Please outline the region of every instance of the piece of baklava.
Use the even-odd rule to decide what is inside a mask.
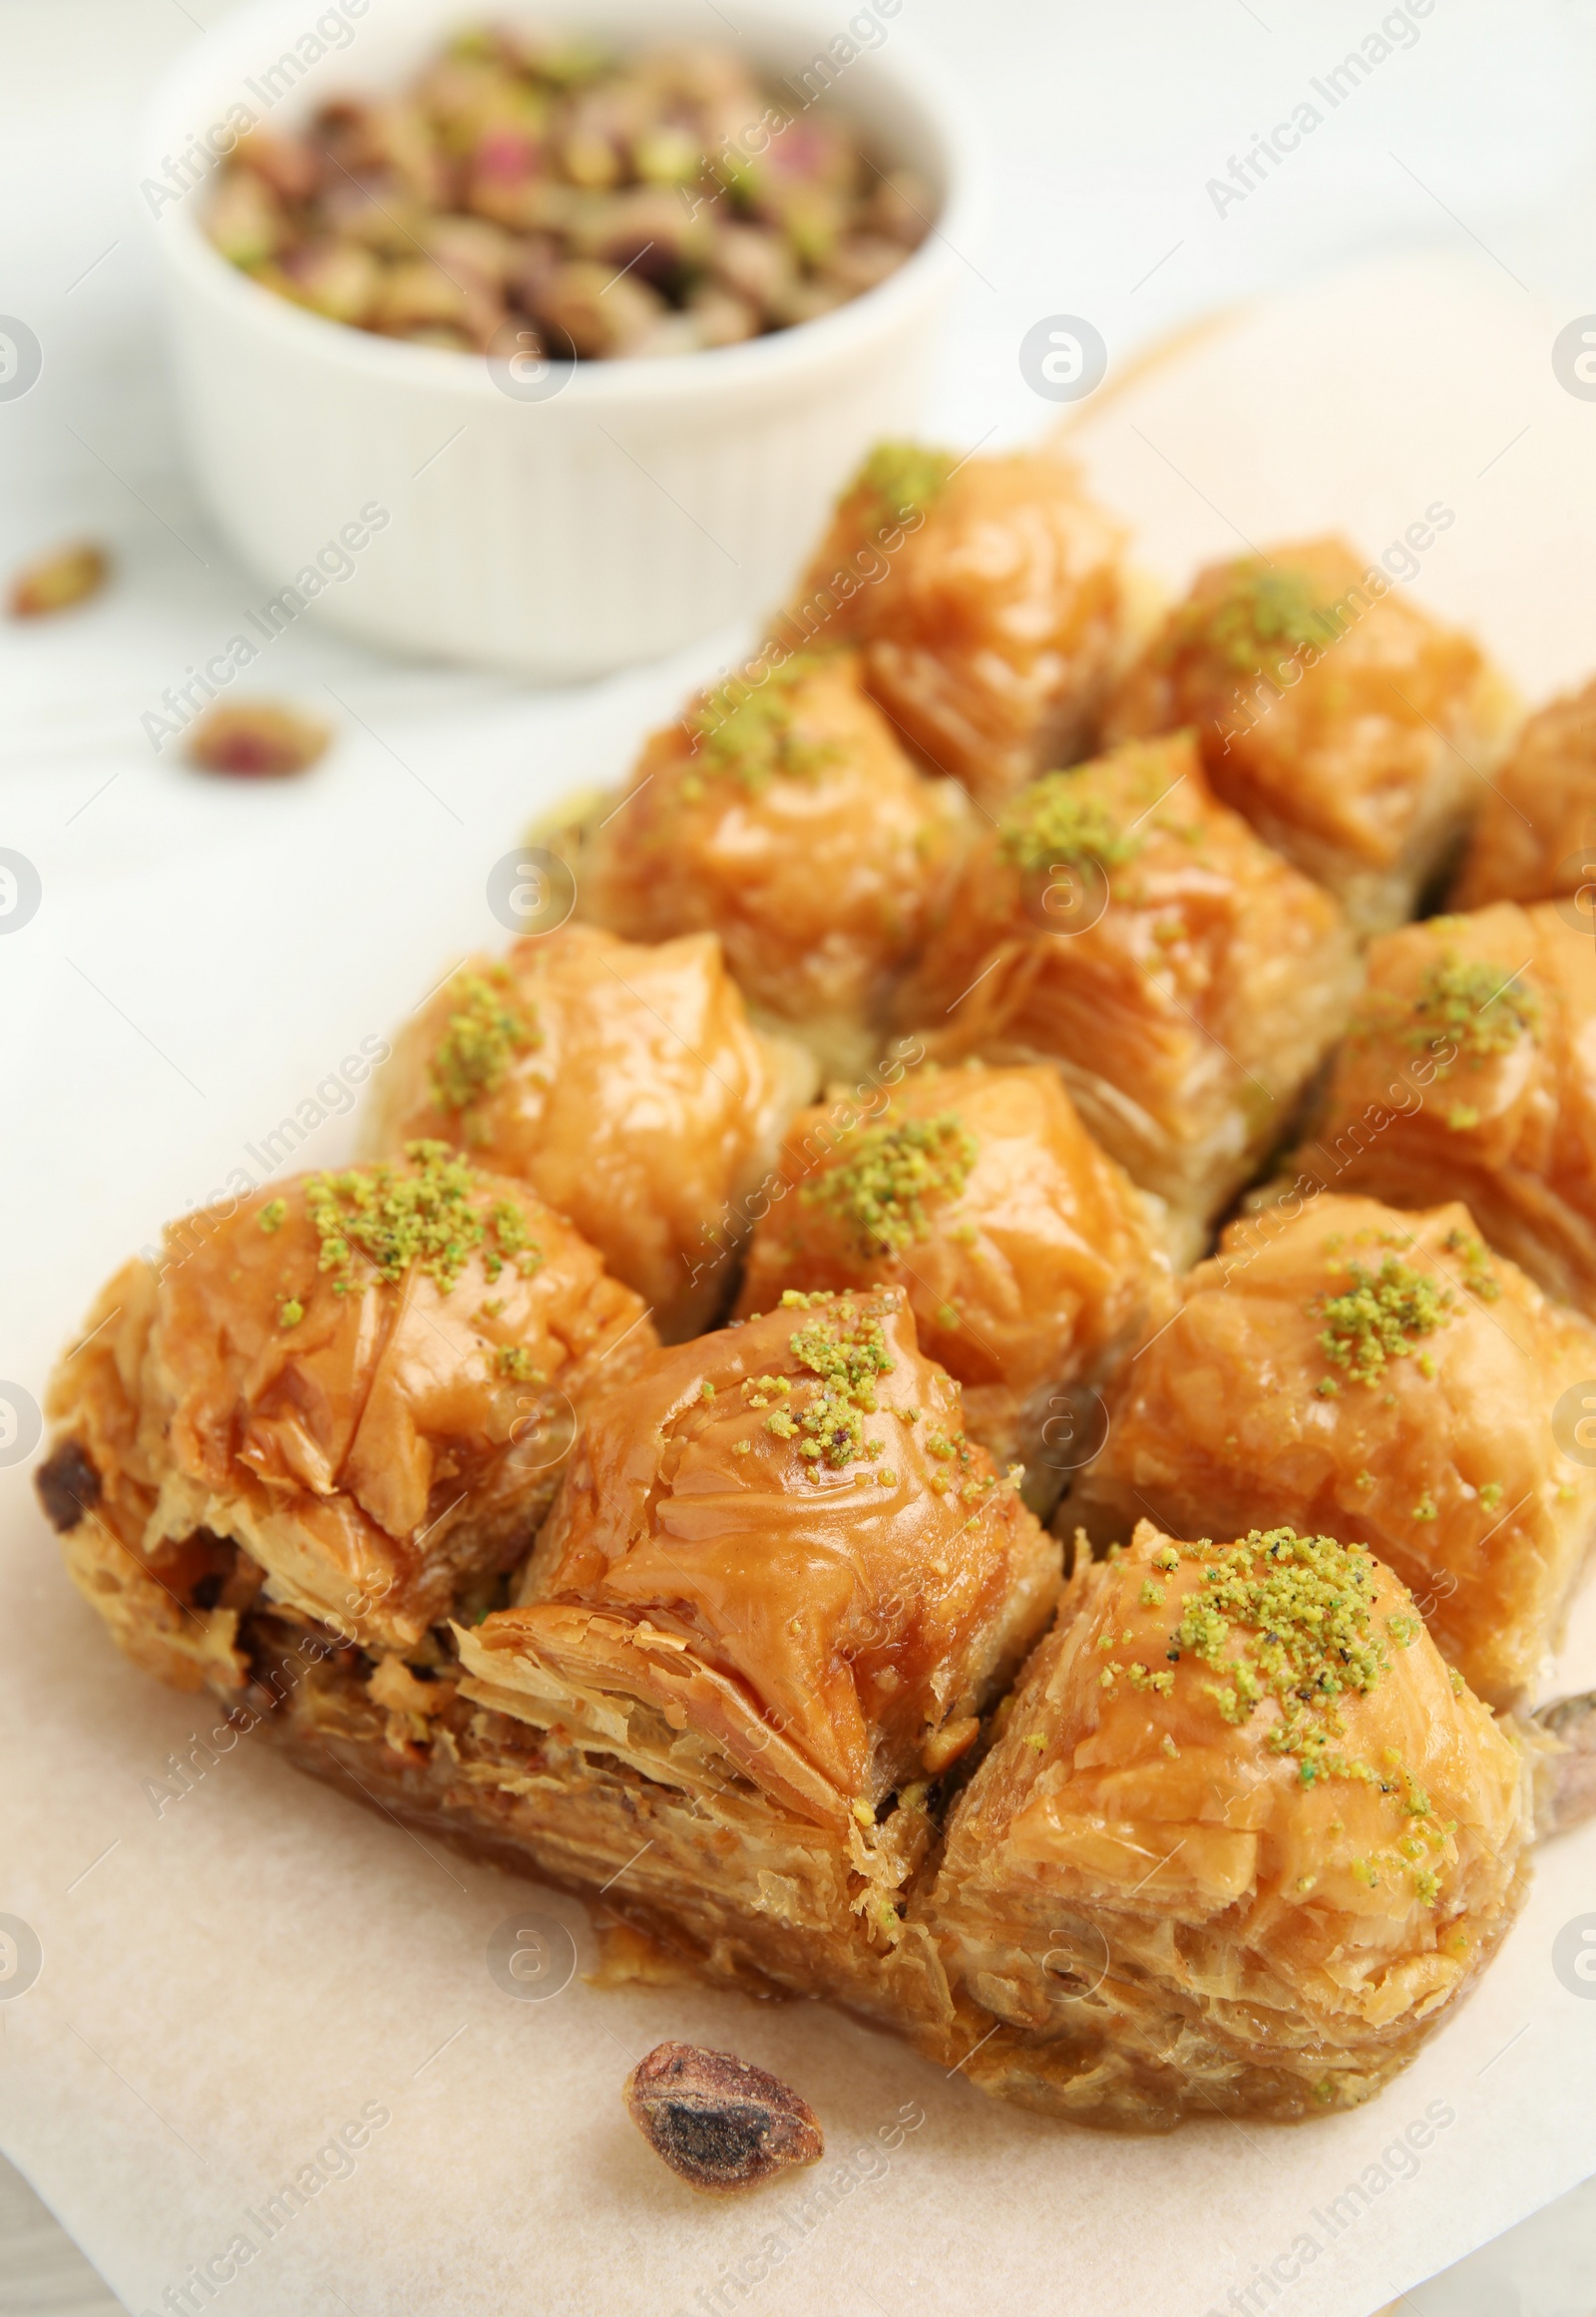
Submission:
[[[1088,1407],[1096,1389],[1174,1307],[1161,1204],[1138,1190],[1087,1136],[1055,1069],[970,1065],[913,1072],[865,1111],[841,1101],[800,1112],[789,1133],[775,1181],[781,1188],[751,1242],[738,1309],[743,1314],[772,1309],[785,1291],[899,1285],[908,1296],[922,1349],[960,1381],[969,1432],[1001,1464],[1024,1463],[1026,1500],[1043,1512],[1090,1450]]]
[[[646,1299],[661,1338],[674,1342],[713,1324],[729,1293],[746,1197],[769,1171],[792,1112],[814,1089],[814,1065],[801,1044],[753,1027],[713,936],[701,935],[653,945],[625,943],[594,927],[570,926],[516,943],[503,961],[471,960],[395,1034],[393,1058],[374,1082],[369,1144],[387,1150],[416,1135],[443,1137],[489,1169],[527,1181],[598,1249],[611,1273]]]
[[[1421,891],[1444,869],[1480,803],[1513,715],[1511,696],[1470,637],[1441,625],[1335,538],[1320,538],[1206,568],[1124,680],[1106,713],[1104,731],[1110,741],[1195,726],[1213,789],[1295,864],[1336,894],[1360,933],[1381,932],[1411,915]]]
[[[972,847],[919,966],[899,992],[898,1019],[934,1060],[1050,1061],[1059,1068],[1089,1133],[1140,1185],[1161,1195],[1184,1222],[1190,1255],[1208,1222],[1289,1129],[1302,1088],[1343,1025],[1359,975],[1352,938],[1336,904],[1211,795],[1190,734],[1135,744],[1030,785]]]
[[[860,643],[867,686],[908,743],[933,767],[960,780],[980,803],[994,810],[1031,777],[1087,752],[1101,705],[1147,624],[1146,589],[1124,568],[1125,532],[1085,495],[1074,463],[1046,449],[966,459],[913,443],[884,443],[872,453],[842,499],[793,600],[774,626],[783,641],[848,639]]]
[[[1231,1225],[1216,1256],[1188,1276],[1178,1316],[1110,1391],[1108,1440],[1066,1507],[1099,1546],[1125,1538],[1144,1514],[1181,1535],[1287,1525],[1370,1545],[1412,1591],[1441,1653],[1490,1705],[1511,1706],[1533,1686],[1556,1642],[1596,1534],[1596,1469],[1567,1453],[1553,1416],[1563,1395],[1596,1377],[1596,1327],[1550,1300],[1510,1262],[1487,1254],[1463,1205],[1403,1214],[1368,1198],[1294,1195],[1290,1203]]]
[[[585,834],[574,860],[581,915],[633,941],[649,943],[700,930],[719,935],[731,972],[758,1011],[807,1040],[825,1067],[843,1073],[866,1067],[879,1049],[884,1011],[893,982],[923,943],[931,908],[946,889],[969,807],[955,783],[926,778],[911,764],[891,725],[860,687],[857,655],[840,650],[786,654],[756,688],[740,680],[701,695],[681,720],[655,733],[642,753],[625,798]]]
[[[1121,2129],[1167,2128],[1186,2117],[1293,2120],[1357,2106],[1399,2069],[1481,1972],[1519,1906],[1531,1828],[1523,1754],[1437,1654],[1402,1584],[1363,1548],[1282,1528],[1221,1543],[1177,1542],[1143,1522],[1126,1551],[1075,1570],[1053,1633],[1034,1657],[994,1744],[956,1808],[928,1916],[943,1951],[959,2013],[936,2047],[988,2092],[1083,2123]]]
[[[75,1580],[133,1658],[183,1687],[239,1691],[250,1678],[239,1622],[249,1613],[317,1627],[374,1655],[429,1653],[429,1630],[473,1599],[486,1606],[502,1576],[525,1558],[547,1510],[578,1412],[597,1383],[622,1380],[655,1342],[640,1299],[605,1274],[598,1254],[522,1183],[472,1170],[440,1143],[420,1143],[384,1166],[296,1177],[171,1226],[160,1262],[134,1261],[110,1282],[53,1379],[48,1406],[55,1437],[37,1484]]]
[[[1369,950],[1369,982],[1306,1141],[1284,1163],[1281,1181],[1259,1196],[1271,1200],[1285,1184],[1363,1191],[1400,1208],[1426,1207],[1445,1197],[1465,1200],[1482,1235],[1552,1293],[1596,1318],[1596,946],[1550,903],[1523,909],[1506,902],[1462,916],[1431,919],[1375,942]]]
[[[882,2017],[925,2004],[923,1950],[901,1955],[903,1892],[931,1844],[937,1788],[978,1740],[987,1715],[1049,1619],[1058,1593],[1058,1550],[963,1425],[958,1387],[919,1351],[906,1297],[890,1288],[864,1295],[787,1297],[775,1312],[649,1357],[630,1383],[592,1402],[563,1490],[512,1606],[457,1634],[465,1695],[503,1737],[497,1756],[479,1744],[455,1779],[461,1807],[522,1845],[546,1874],[607,1890],[610,1905],[686,1947],[718,1975],[756,1974],[798,1993],[834,1993]]]
[[[1581,893],[1596,886],[1596,685],[1594,681],[1577,694],[1561,695],[1527,719],[1510,754],[1492,777],[1453,895],[1453,907],[1466,912],[1496,901],[1532,903]],[[1588,897],[1580,906],[1588,938],[1593,926]]]

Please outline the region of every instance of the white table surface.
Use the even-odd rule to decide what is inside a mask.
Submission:
[[[1073,0],[908,0],[900,27],[953,65],[991,136],[999,193],[991,232],[968,256],[968,280],[934,396],[934,428],[962,443],[1022,439],[1052,415],[1023,386],[1014,351],[1031,322],[1060,310],[1093,318],[1117,358],[1205,310],[1300,281],[1344,259],[1398,244],[1469,248],[1573,314],[1596,305],[1596,9],[1589,0],[1439,0],[1420,32],[1257,196],[1217,217],[1204,184],[1382,18],[1372,0],[1125,0],[1089,8]],[[0,0],[0,309],[28,320],[48,352],[39,388],[0,411],[0,570],[61,537],[86,531],[114,547],[120,579],[101,604],[47,631],[0,633],[0,834],[42,860],[58,900],[89,939],[104,893],[143,884],[164,908],[203,869],[219,889],[280,847],[269,798],[207,789],[148,749],[138,714],[235,614],[251,583],[211,531],[190,492],[163,369],[151,260],[130,158],[131,130],[143,92],[167,60],[224,12],[224,0]],[[374,727],[409,733],[426,762],[452,770],[472,860],[517,838],[517,767],[558,764],[571,780],[617,775],[641,725],[726,654],[734,637],[587,691],[538,695],[501,679],[398,664],[298,629],[278,643],[274,688],[309,695],[329,683]],[[1589,2317],[1596,2304],[1596,2183],[1591,2183],[1406,2297],[1420,2317]],[[0,2312],[111,2312],[118,2306],[17,2174],[0,2164]],[[0,957],[0,1077],[11,1136],[49,1136],[43,1061],[29,1040],[37,994],[24,958]],[[170,1046],[182,995],[142,990],[127,956],[101,991],[138,1037],[104,1069],[160,1068],[136,1043]],[[9,1352],[60,1321],[24,1304],[0,1308],[0,1373],[20,1372]],[[471,770],[448,766],[448,717],[470,710],[479,740]],[[83,1286],[121,1254],[89,1220]],[[124,1150],[117,1165],[148,1177],[157,1204],[157,1154]],[[211,901],[198,935],[224,941],[227,910]],[[197,1124],[195,1195],[212,1156]],[[0,1204],[0,1229],[25,1233],[26,1218]]]

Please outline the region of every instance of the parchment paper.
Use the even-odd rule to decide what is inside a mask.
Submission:
[[[0,1912],[32,1928],[42,1957],[35,1983],[0,2004],[0,2139],[133,2310],[477,2317],[651,2317],[739,2309],[815,2317],[1025,2309],[1361,2317],[1596,2169],[1596,2009],[1553,1969],[1558,1932],[1596,1905],[1596,1828],[1547,1849],[1528,1909],[1480,1988],[1405,2077],[1362,2113],[1294,2129],[1201,2124],[1163,2140],[1113,2140],[1011,2112],[819,2005],[764,2006],[688,1989],[516,1997],[489,1968],[495,1930],[531,1905],[593,1955],[582,1907],[460,1859],[290,1772],[255,1741],[212,1752],[213,1709],[163,1691],[125,1665],[65,1581],[20,1464],[0,1470]],[[219,800],[180,773],[113,789],[67,865],[60,793],[40,775],[5,837],[39,861],[47,903],[4,958],[0,1082],[28,1092],[6,1121],[6,1360],[31,1394],[101,1277],[307,1102],[327,1110],[299,1159],[325,1165],[348,1148],[338,1069],[471,944],[493,939],[482,883],[533,807],[578,780],[618,776],[646,720],[674,704],[675,670],[612,686],[526,763],[513,707],[490,685],[446,721],[386,696],[380,736],[350,722],[335,761],[293,797]],[[1472,621],[1531,692],[1583,675],[1596,654],[1595,413],[1551,377],[1551,320],[1482,265],[1368,272],[1203,340],[1092,406],[1073,431],[1107,495],[1137,519],[1144,559],[1178,584],[1197,556],[1337,523],[1381,550],[1439,500],[1456,516],[1420,559],[1419,595]],[[633,2059],[666,2035],[727,2046],[797,2083],[827,2126],[828,2163],[729,2206],[697,2200],[658,2167],[622,2115],[618,2087]],[[1596,1609],[1587,1598],[1555,1686],[1596,1681]]]

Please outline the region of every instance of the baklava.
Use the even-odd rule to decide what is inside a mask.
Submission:
[[[580,1408],[598,1381],[621,1380],[655,1342],[640,1299],[605,1274],[596,1252],[521,1183],[476,1171],[439,1143],[414,1143],[403,1157],[373,1168],[303,1175],[171,1226],[160,1262],[133,1261],[108,1284],[50,1386],[53,1444],[37,1483],[75,1579],[132,1657],[177,1686],[239,1693],[250,1680],[239,1620],[252,1609],[316,1628],[374,1655],[427,1651],[430,1629],[470,1600],[486,1606],[506,1573],[525,1559],[551,1499]]]
[[[1121,685],[1106,714],[1104,733],[1111,741],[1195,726],[1212,787],[1272,845],[1338,897],[1360,933],[1381,932],[1411,915],[1422,892],[1447,867],[1480,803],[1513,716],[1511,696],[1470,637],[1438,623],[1336,538],[1319,538],[1206,568]]]
[[[785,654],[753,688],[739,679],[702,695],[681,720],[655,733],[644,750],[627,792],[583,839],[574,860],[580,914],[635,942],[658,942],[693,931],[718,934],[731,971],[756,1010],[810,1042],[826,1069],[854,1073],[874,1059],[893,982],[918,951],[953,869],[968,807],[955,783],[925,778],[911,763],[888,721],[860,687],[857,655],[845,650]]]
[[[1548,1298],[1512,1264],[1486,1252],[1463,1205],[1404,1214],[1367,1198],[1294,1194],[1289,1204],[1233,1224],[1215,1257],[1188,1276],[1178,1316],[1110,1391],[1108,1440],[1065,1508],[1099,1546],[1125,1539],[1144,1515],[1179,1534],[1230,1534],[1284,1524],[1370,1546],[1411,1590],[1441,1653],[1489,1705],[1512,1706],[1532,1690],[1555,1644],[1596,1533],[1596,1467],[1570,1454],[1553,1421],[1563,1396],[1596,1378],[1596,1327]]]
[[[548,1766],[526,1809],[528,1835],[546,1869],[609,1891],[722,1970],[748,1969],[803,1993],[830,1992],[881,2015],[907,2001],[895,1969],[907,1882],[930,1846],[934,1792],[982,1738],[983,1723],[1049,1619],[1058,1593],[1058,1550],[1021,1503],[1016,1484],[965,1435],[957,1386],[919,1351],[906,1297],[891,1289],[843,1297],[787,1295],[776,1311],[649,1359],[632,1383],[598,1400],[514,1605],[458,1637],[467,1697],[530,1729]]]
[[[1596,885],[1596,682],[1577,693],[1558,697],[1527,720],[1510,755],[1494,775],[1475,826],[1453,896],[1453,907],[1466,912],[1496,901],[1529,903],[1584,894],[1579,918],[1589,938],[1593,930],[1589,889]]]
[[[1045,1066],[967,1066],[917,1071],[880,1093],[867,1111],[838,1101],[801,1112],[790,1130],[775,1181],[780,1189],[751,1242],[738,1308],[744,1315],[776,1307],[784,1291],[900,1286],[914,1312],[920,1346],[961,1383],[968,1431],[1001,1464],[1024,1463],[1026,1501],[1044,1511],[1089,1452],[1096,1390],[1174,1307],[1162,1204],[1139,1191],[1088,1137],[1055,1070]]]
[[[1304,1084],[1344,1025],[1359,975],[1353,940],[1335,901],[1268,847],[1209,790],[1192,737],[1135,743],[1032,784],[972,847],[919,967],[899,992],[898,1018],[933,1060],[1048,1061],[1059,1069],[1089,1133],[1140,1185],[1165,1199],[1183,1223],[1189,1256],[1208,1223],[1290,1128]]]
[[[1436,918],[1401,930],[1370,946],[1369,982],[1306,1141],[1283,1162],[1282,1178],[1258,1196],[1267,1203],[1285,1183],[1368,1193],[1395,1206],[1417,1209],[1451,1197],[1465,1201],[1482,1236],[1560,1299],[1596,1317],[1596,946],[1551,903],[1525,909],[1505,902],[1463,916]]]
[[[1290,2121],[1358,2106],[1400,2069],[1481,1972],[1522,1900],[1531,1823],[1523,1753],[1440,1658],[1400,1582],[1363,1548],[1283,1528],[1218,1543],[1177,1542],[1144,1521],[1116,1557],[1076,1568],[1051,1636],[1033,1658],[996,1741],[954,1812],[940,1874],[923,1911],[935,1928],[959,2008],[933,2048],[987,2092],[1111,2129],[1164,2129],[1186,2117]]]
[[[800,1043],[753,1027],[714,937],[702,934],[650,946],[626,943],[591,926],[570,926],[516,943],[505,959],[468,961],[395,1034],[393,1058],[374,1082],[368,1143],[382,1151],[416,1135],[444,1138],[483,1166],[529,1183],[599,1251],[611,1273],[646,1299],[661,1338],[676,1341],[711,1325],[730,1295],[747,1196],[769,1171],[788,1120],[814,1089],[814,1064]]]
[[[1147,589],[1125,571],[1123,529],[1087,498],[1072,461],[1046,450],[966,459],[913,443],[885,443],[872,453],[845,494],[792,602],[774,625],[778,639],[853,640],[861,647],[865,683],[906,743],[930,766],[961,781],[980,804],[994,811],[1029,779],[1088,752],[1101,706],[1147,624]]]

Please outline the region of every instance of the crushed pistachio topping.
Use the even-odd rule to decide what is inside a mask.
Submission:
[[[478,973],[462,973],[450,987],[452,1006],[446,1031],[428,1065],[433,1106],[460,1113],[495,1092],[503,1082],[515,1055],[539,1046],[543,1039],[534,1019],[509,1001],[502,986]]]
[[[1219,597],[1186,604],[1175,613],[1161,650],[1166,661],[1193,644],[1212,653],[1240,672],[1259,672],[1286,662],[1301,647],[1325,650],[1341,632],[1333,610],[1319,602],[1308,579],[1299,571],[1273,569],[1261,560],[1243,559],[1229,568]]]
[[[480,1248],[489,1278],[496,1278],[510,1259],[525,1272],[535,1271],[542,1259],[520,1210],[509,1201],[496,1201],[484,1215],[478,1204],[482,1178],[443,1143],[417,1140],[404,1146],[410,1173],[388,1163],[308,1176],[305,1185],[306,1213],[320,1241],[319,1270],[333,1275],[334,1293],[346,1293],[352,1284],[355,1252],[365,1256],[378,1279],[391,1285],[412,1265],[447,1291],[456,1283],[472,1254]]]
[[[1335,1703],[1348,1692],[1367,1694],[1375,1689],[1390,1664],[1372,1629],[1375,1565],[1366,1548],[1283,1529],[1252,1532],[1237,1544],[1188,1546],[1185,1555],[1202,1563],[1201,1587],[1187,1597],[1166,1655],[1175,1664],[1190,1655],[1222,1678],[1205,1686],[1225,1721],[1242,1725],[1266,1698],[1277,1701],[1281,1716],[1267,1734],[1272,1750],[1297,1756],[1303,1784],[1324,1775],[1373,1776],[1366,1765],[1349,1761],[1333,1744],[1345,1735]]]
[[[927,1202],[955,1200],[962,1194],[979,1154],[979,1143],[952,1112],[927,1119],[907,1119],[896,1125],[873,1127],[858,1135],[849,1161],[803,1186],[800,1196],[806,1205],[821,1208],[851,1227],[859,1256],[869,1259],[895,1255],[929,1234]]]
[[[497,1352],[497,1364],[502,1373],[517,1380],[527,1380],[533,1377],[534,1371],[531,1353],[524,1346],[501,1346]]]
[[[1128,862],[1141,850],[1142,840],[1134,831],[1126,831],[1103,803],[1080,790],[1078,770],[1048,772],[1025,789],[998,827],[999,846],[1003,856],[1028,874],[1093,859],[1105,870]]]
[[[287,1216],[287,1203],[282,1197],[275,1197],[260,1209],[257,1220],[260,1230],[268,1236],[280,1229]]]
[[[1353,1285],[1340,1295],[1324,1299],[1316,1309],[1326,1324],[1318,1342],[1327,1359],[1371,1387],[1391,1360],[1412,1355],[1415,1338],[1431,1334],[1450,1318],[1451,1292],[1389,1255],[1376,1275],[1361,1263],[1351,1262],[1344,1268]]]
[[[1495,1301],[1500,1297],[1501,1289],[1499,1278],[1489,1268],[1487,1252],[1479,1239],[1455,1227],[1448,1231],[1441,1243],[1444,1251],[1460,1260],[1464,1267],[1463,1285],[1466,1292],[1482,1301]]]
[[[1373,991],[1365,1013],[1364,1029],[1396,1037],[1411,1050],[1436,1056],[1448,1043],[1462,1061],[1474,1067],[1513,1050],[1523,1038],[1538,1041],[1542,1019],[1541,1001],[1535,988],[1489,960],[1462,960],[1449,950],[1426,967],[1415,994],[1405,999],[1391,991]],[[1454,1131],[1465,1131],[1479,1121],[1470,1105],[1456,1104],[1447,1116]],[[1435,1079],[1443,1078],[1452,1067],[1452,1058],[1437,1061]]]
[[[700,760],[709,773],[731,773],[752,793],[760,793],[775,775],[810,775],[837,758],[836,744],[806,738],[798,725],[796,692],[824,661],[822,653],[798,652],[769,672],[757,691],[735,681],[707,692],[700,707],[689,717],[687,728],[696,748],[701,743]]]
[[[296,1298],[290,1298],[281,1305],[278,1316],[278,1325],[284,1329],[290,1329],[298,1325],[304,1318],[304,1305]]]
[[[863,1416],[878,1410],[874,1378],[894,1368],[880,1322],[843,1299],[827,1299],[786,1291],[783,1306],[821,1307],[810,1324],[795,1330],[789,1345],[794,1357],[819,1380],[796,1416],[799,1452],[806,1460],[840,1468],[860,1457],[864,1448]]]
[[[924,514],[942,495],[957,463],[952,452],[906,440],[891,440],[878,443],[867,457],[846,494],[867,493],[874,504],[867,521],[872,532],[881,531],[914,514]]]
[[[1482,1509],[1488,1512],[1494,1512],[1500,1505],[1504,1491],[1501,1482],[1491,1481],[1482,1485],[1478,1491],[1478,1500]]]

